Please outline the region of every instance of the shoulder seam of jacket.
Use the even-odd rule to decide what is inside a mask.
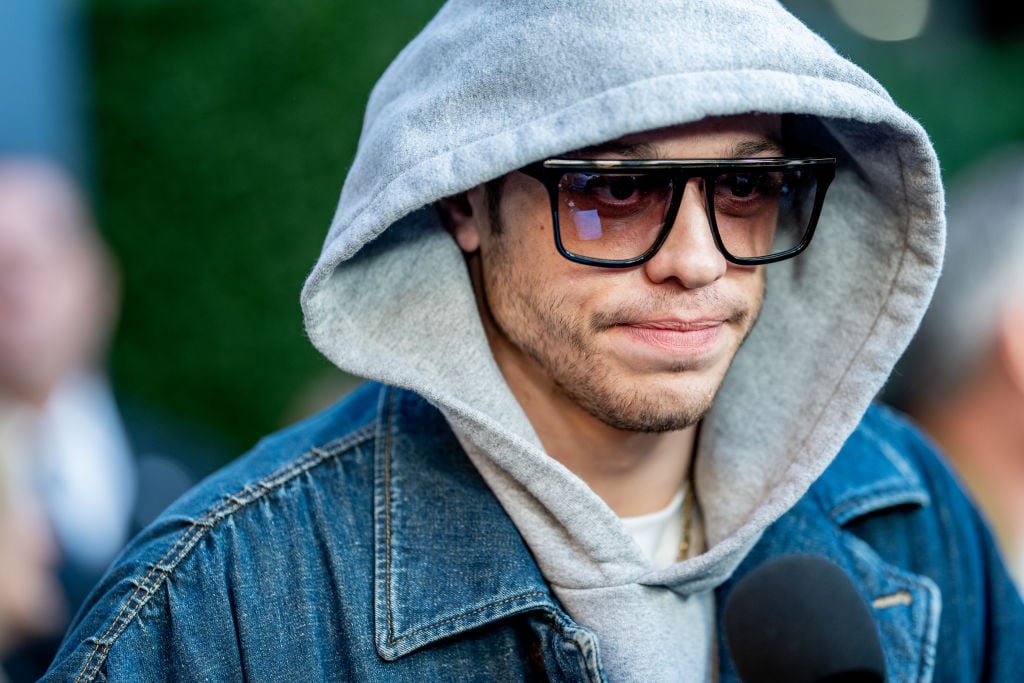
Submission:
[[[375,434],[375,422],[369,422],[361,427],[322,446],[313,446],[302,455],[257,481],[245,485],[240,491],[226,495],[203,515],[193,521],[161,558],[150,566],[149,571],[124,603],[107,628],[98,638],[90,637],[93,647],[74,680],[83,683],[94,681],[110,649],[141,609],[163,584],[166,579],[188,555],[190,551],[205,534],[226,518],[285,484],[296,476],[313,468],[351,448],[374,438]]]

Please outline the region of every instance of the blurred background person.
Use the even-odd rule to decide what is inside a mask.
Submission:
[[[910,414],[940,443],[990,520],[1019,589],[1024,590],[1024,145],[1002,150],[972,168],[952,184],[947,206],[948,234],[945,266],[933,301],[921,327],[897,371],[889,400]]]
[[[24,616],[11,622],[25,624],[25,636],[59,636],[65,620],[54,625],[53,614],[73,612],[129,537],[196,481],[195,469],[166,453],[202,454],[204,450],[180,438],[175,429],[157,428],[155,419],[128,420],[140,411],[119,404],[106,377],[105,358],[118,313],[118,281],[113,261],[95,229],[87,203],[72,178],[55,164],[33,159],[0,159],[0,398],[10,437],[4,458],[7,487],[25,502],[11,502],[0,524],[0,555],[10,564],[20,552],[20,563],[0,575],[0,591],[27,599],[48,582],[46,576],[26,576],[25,566],[59,565],[51,585],[60,591],[37,603],[39,627],[34,629]],[[48,663],[55,642],[29,637],[30,642],[8,656],[4,664],[12,680],[34,679]]]

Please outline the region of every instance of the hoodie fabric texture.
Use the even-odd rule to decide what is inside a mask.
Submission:
[[[598,634],[602,661],[610,680],[665,680],[682,670],[714,675],[712,590],[727,578],[764,531],[802,496],[850,435],[911,337],[931,295],[943,252],[943,198],[936,158],[924,131],[872,80],[774,2],[749,0],[522,2],[452,0],[395,60],[372,92],[357,152],[323,250],[301,294],[307,330],[314,345],[340,368],[356,375],[415,390],[442,410],[478,470],[515,523],[554,592],[575,620]],[[585,483],[548,455],[505,382],[488,346],[463,256],[441,224],[432,203],[536,161],[633,133],[718,116],[752,113],[784,114],[789,136],[839,160],[812,245],[796,259],[767,266],[766,297],[760,319],[736,357],[702,429],[694,473],[707,548],[702,554],[662,570],[654,570],[615,514]]]

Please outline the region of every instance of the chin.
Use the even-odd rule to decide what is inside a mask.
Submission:
[[[662,390],[653,392],[649,387],[630,391],[617,390],[590,394],[587,398],[574,397],[575,401],[592,416],[611,427],[623,431],[643,433],[660,433],[683,430],[699,423],[711,408],[717,388],[701,390],[691,385],[684,391]]]

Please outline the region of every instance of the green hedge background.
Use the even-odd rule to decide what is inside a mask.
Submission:
[[[357,142],[365,102],[374,82],[403,44],[413,37],[441,3],[413,0],[372,3],[328,0],[98,0],[88,16],[94,93],[94,117],[99,223],[121,264],[124,298],[121,323],[112,354],[114,384],[136,398],[216,433],[236,452],[297,415],[296,397],[332,369],[305,340],[298,303],[299,290],[318,253]]]
[[[115,385],[139,399],[221,436],[235,453],[305,412],[311,387],[338,391],[345,379],[314,351],[304,336],[298,302],[300,286],[316,258],[356,144],[367,94],[386,65],[440,6],[439,0],[92,0],[87,19],[92,71],[96,201],[100,224],[121,264],[125,305],[111,360]],[[1020,39],[985,41],[953,19],[938,17],[931,38],[890,44],[862,41],[820,10],[827,3],[787,3],[842,50],[870,70],[933,134],[948,177],[991,148],[1024,136],[1024,99],[1020,96],[1024,48]]]

